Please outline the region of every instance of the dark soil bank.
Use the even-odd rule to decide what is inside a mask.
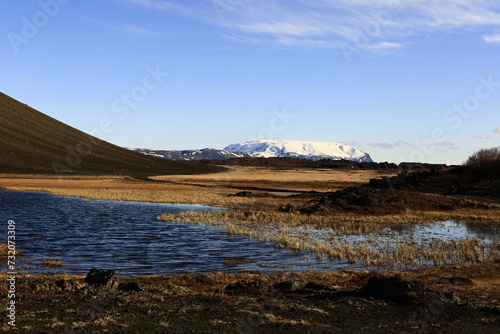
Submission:
[[[226,275],[221,273],[156,277],[125,278],[116,276],[112,271],[93,270],[85,277],[19,276],[17,281],[16,308],[16,327],[7,326],[6,308],[1,307],[4,321],[0,330],[24,333],[286,333],[497,333],[500,329],[500,292],[498,288],[500,264],[421,269],[413,271],[375,273],[347,271],[336,273],[278,273],[269,275],[243,274]]]

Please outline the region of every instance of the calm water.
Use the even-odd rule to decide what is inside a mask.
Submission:
[[[107,269],[115,269],[118,273],[138,275],[237,270],[276,270],[280,269],[299,270],[312,269],[321,270],[345,267],[347,264],[327,262],[323,263],[307,260],[303,253],[276,250],[272,242],[256,242],[240,236],[230,236],[211,226],[170,222],[159,222],[154,218],[163,213],[177,213],[183,211],[218,210],[215,208],[198,205],[171,205],[109,201],[88,201],[80,198],[53,196],[43,193],[0,191],[0,218],[4,227],[0,237],[5,240],[7,233],[7,220],[16,221],[16,245],[25,256],[24,264],[33,272],[43,272],[49,270],[39,266],[42,259],[59,259],[65,267],[64,271],[70,273],[84,273],[93,267]],[[257,262],[229,268],[223,262],[229,257],[240,258]]]

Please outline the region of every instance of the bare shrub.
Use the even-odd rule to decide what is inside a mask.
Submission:
[[[465,161],[464,166],[474,171],[491,175],[500,176],[500,147],[496,147],[494,148],[482,149],[474,153]]]

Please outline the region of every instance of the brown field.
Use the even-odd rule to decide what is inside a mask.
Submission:
[[[403,212],[387,214],[365,214],[357,212],[337,212],[333,215],[307,215],[279,212],[278,207],[291,203],[301,205],[310,199],[270,193],[270,191],[278,191],[327,192],[367,183],[370,179],[395,175],[396,171],[365,170],[283,169],[256,167],[233,167],[227,172],[223,173],[199,175],[172,175],[151,177],[149,181],[120,176],[68,176],[63,178],[46,175],[22,175],[0,174],[0,189],[24,191],[37,191],[48,192],[55,195],[80,197],[99,200],[117,200],[160,203],[202,204],[226,207],[232,209],[229,213],[201,213],[176,217],[185,221],[211,223],[214,219],[221,223],[242,222],[250,228],[254,229],[263,224],[284,223],[290,227],[308,225],[319,228],[335,224],[341,233],[356,234],[374,232],[387,225],[397,226],[448,219],[464,220],[474,224],[497,224],[500,220],[500,206],[490,203],[487,210],[474,206],[449,210],[407,210]],[[250,188],[253,196],[230,196]],[[441,195],[430,194],[428,196],[437,200]]]
[[[152,180],[157,180],[162,182],[148,182],[127,177],[111,176],[90,177],[67,176],[63,178],[46,175],[0,175],[0,187],[9,190],[49,192],[56,195],[83,197],[92,199],[111,200],[120,200],[161,203],[176,203],[218,205],[235,205],[248,203],[257,200],[237,197],[228,198],[227,195],[232,194],[248,187],[289,191],[331,191],[368,182],[369,179],[387,175],[395,175],[397,172],[383,172],[372,170],[354,170],[350,171],[301,169],[289,170],[272,170],[256,167],[232,167],[229,172],[224,173],[197,175],[179,175],[151,177]]]
[[[377,170],[357,170],[309,169],[286,169],[259,167],[230,167],[229,172],[206,175],[173,175],[152,177],[152,179],[187,184],[211,185],[215,186],[250,187],[256,187],[264,189],[276,189],[288,191],[301,191],[305,192],[312,191],[324,192],[329,191],[335,191],[350,186],[354,186],[366,183],[371,179],[386,176],[393,176],[397,174],[397,171]]]

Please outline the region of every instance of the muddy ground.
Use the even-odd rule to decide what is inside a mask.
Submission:
[[[19,275],[16,281],[16,310],[15,327],[8,325],[6,280],[2,279],[2,323],[0,331],[24,333],[288,333],[500,333],[500,264],[490,264],[420,269],[416,270],[375,272],[359,271],[257,274],[253,273],[230,274],[214,273],[153,277],[125,277],[104,271],[95,271],[93,276],[39,276]]]

